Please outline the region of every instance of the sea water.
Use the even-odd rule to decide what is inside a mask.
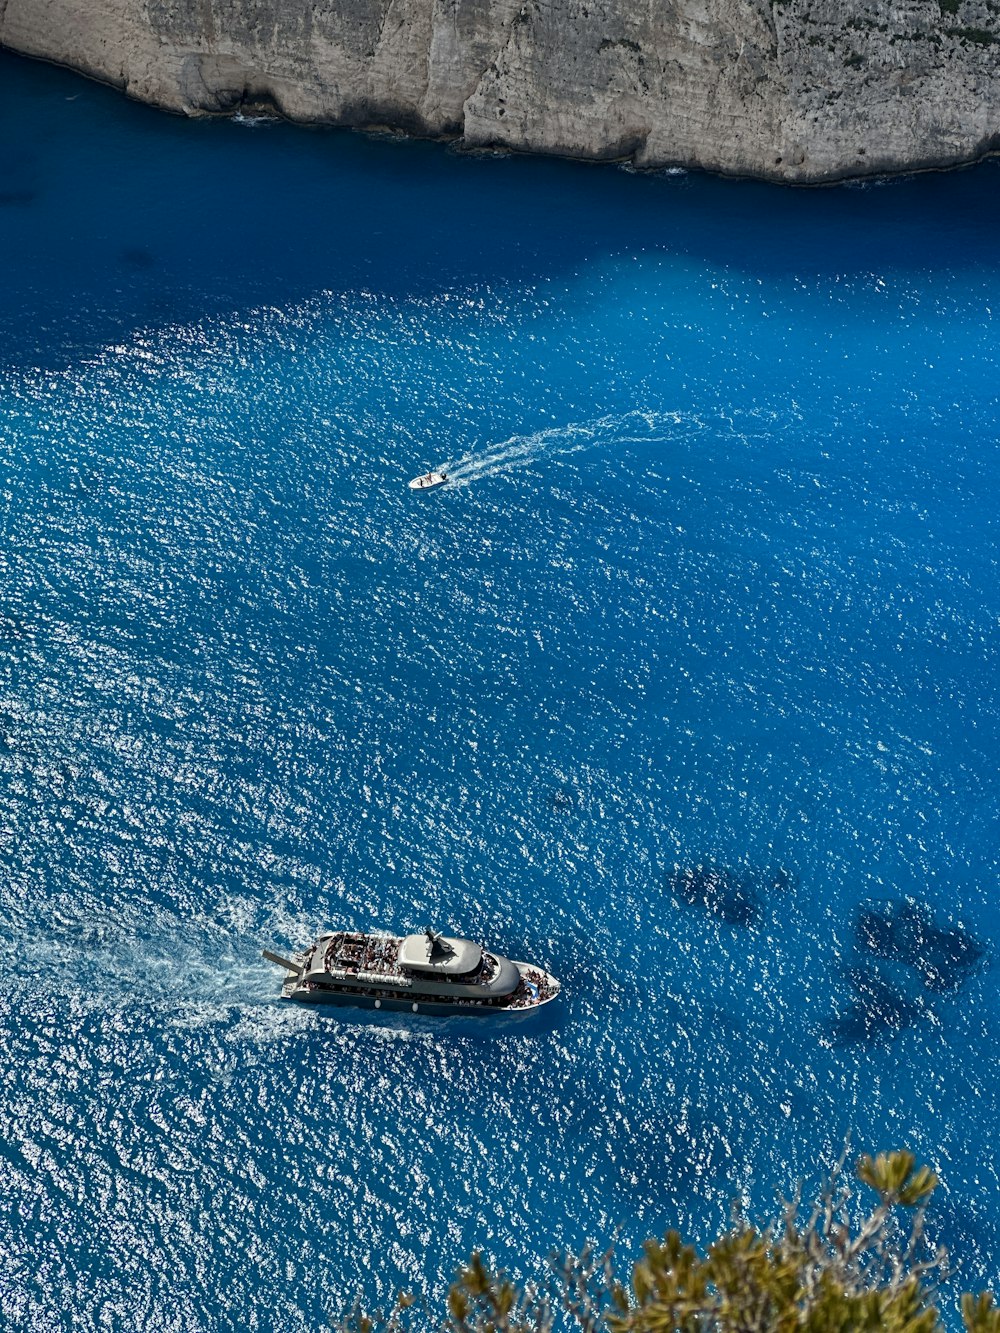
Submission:
[[[463,156],[434,145],[232,121],[191,123],[143,108],[75,76],[0,57],[0,847],[0,1131],[0,1311],[13,1330],[317,1330],[361,1297],[374,1306],[407,1288],[434,1301],[474,1246],[519,1277],[536,1276],[549,1249],[617,1238],[622,1257],[670,1225],[701,1241],[725,1224],[734,1200],[760,1218],[842,1152],[908,1146],[941,1174],[931,1225],[962,1267],[947,1295],[995,1277],[1000,1229],[997,1084],[998,546],[998,168],[809,192],[681,174],[656,177],[551,161]],[[431,923],[549,966],[565,987],[550,1017],[527,1027],[315,1013],[283,1005],[261,945],[290,951],[329,926],[418,930]],[[858,914],[906,906],[986,953],[939,985],[915,955],[886,961],[868,948]],[[421,496],[405,483],[431,466],[450,470],[454,484]]]

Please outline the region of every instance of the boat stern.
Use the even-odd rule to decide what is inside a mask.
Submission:
[[[303,979],[307,966],[309,955],[308,951],[296,954],[292,960],[264,948],[262,955],[266,960],[284,969],[286,974],[281,990],[281,997],[287,999],[291,998]]]

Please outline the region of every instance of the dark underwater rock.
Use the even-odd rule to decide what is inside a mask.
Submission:
[[[147,249],[140,247],[128,247],[121,252],[121,259],[124,264],[137,269],[148,269],[153,267],[156,262],[155,256]]]
[[[753,877],[718,866],[706,864],[689,867],[676,867],[668,876],[668,887],[673,896],[680,901],[699,907],[729,924],[749,928],[759,924],[762,914]]]
[[[834,1019],[831,1035],[834,1045],[870,1044],[885,1040],[914,1025],[929,1014],[926,1006],[910,998],[877,974],[860,969],[853,969],[846,974],[851,992],[851,1003]]]
[[[957,992],[985,956],[985,946],[970,933],[959,927],[937,927],[926,908],[902,899],[884,909],[865,908],[859,914],[854,931],[858,944],[880,958],[901,963],[914,969],[926,989],[940,993]]]
[[[580,795],[573,787],[567,784],[563,784],[553,790],[549,798],[550,807],[555,813],[568,814],[577,810],[581,803]]]
[[[770,887],[780,892],[791,891],[797,888],[799,884],[799,877],[785,868],[780,868],[770,873]]]

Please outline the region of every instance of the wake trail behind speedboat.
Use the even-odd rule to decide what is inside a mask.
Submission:
[[[450,483],[459,488],[489,477],[515,472],[530,467],[541,458],[571,455],[593,447],[639,445],[672,441],[704,426],[700,419],[677,412],[646,411],[634,409],[621,414],[608,414],[591,420],[544,427],[530,434],[517,435],[477,453],[470,453],[449,464],[447,476]]]
[[[408,485],[412,491],[430,491],[446,485],[459,489],[486,478],[528,468],[542,456],[568,455],[603,445],[623,446],[666,442],[703,425],[698,419],[676,412],[658,412],[634,410],[622,414],[606,415],[593,420],[546,427],[526,435],[517,435],[477,453],[470,453],[446,464],[447,470],[431,470],[411,480]]]

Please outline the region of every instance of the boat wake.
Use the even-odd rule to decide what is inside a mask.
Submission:
[[[265,113],[252,113],[248,114],[238,110],[230,118],[232,123],[249,128],[278,124],[281,118],[276,115]]]
[[[588,422],[549,427],[527,435],[516,435],[501,443],[444,464],[442,468],[452,486],[469,485],[485,478],[514,472],[529,467],[541,458],[569,454],[604,446],[665,443],[703,429],[703,422],[694,415],[677,412],[667,413],[635,410],[624,414],[610,414]]]
[[[172,1020],[182,1025],[201,1020],[211,1011],[217,1018],[222,1011],[270,1004],[278,995],[273,968],[260,958],[255,936],[234,931],[206,919],[181,923],[167,914],[141,925],[115,914],[57,904],[52,910],[45,931],[38,931],[29,956],[6,941],[18,960],[18,982],[53,995],[69,995],[102,1009],[124,1005],[167,1009]],[[0,943],[0,954],[9,951]]]

